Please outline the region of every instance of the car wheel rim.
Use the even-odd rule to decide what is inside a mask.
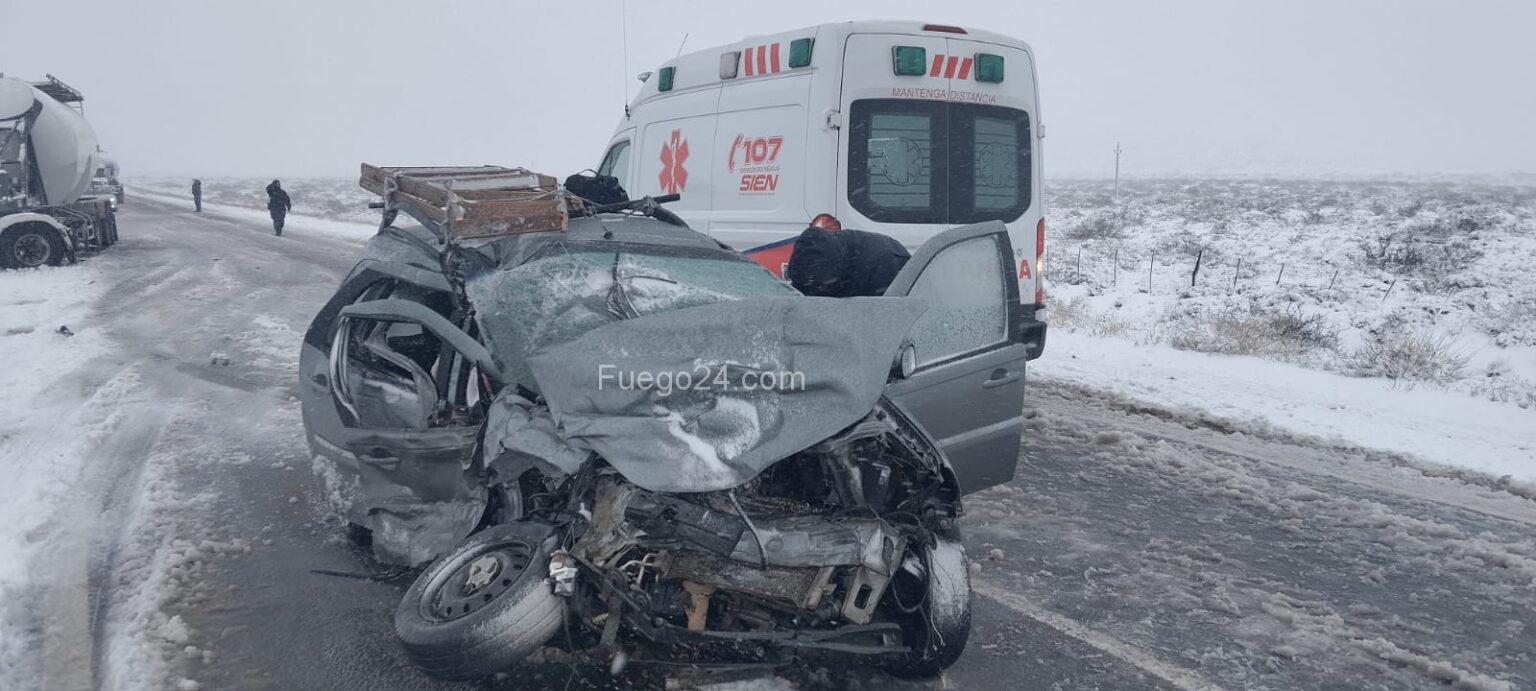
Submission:
[[[52,250],[51,245],[47,239],[34,233],[28,233],[18,238],[13,245],[13,253],[15,261],[23,267],[35,267],[43,265],[51,258]]]
[[[422,615],[429,620],[443,622],[459,619],[470,615],[499,600],[524,576],[533,560],[534,546],[525,541],[518,540],[485,545],[455,556],[440,569],[425,589],[421,603]]]

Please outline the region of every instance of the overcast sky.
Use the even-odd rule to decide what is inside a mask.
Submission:
[[[1108,176],[1116,140],[1123,142],[1127,173],[1536,174],[1536,1],[1276,1],[1034,2],[1023,0],[702,2],[629,0],[626,13],[618,0],[516,2],[326,1],[0,0],[0,72],[35,80],[51,72],[85,93],[87,116],[127,174],[352,176],[361,160],[385,164],[515,164],[562,175],[596,164],[639,74],[684,49],[700,49],[752,35],[850,19],[916,19],[984,28],[1023,39],[1035,48],[1041,85],[1047,176]],[[621,28],[628,17],[627,67]]]

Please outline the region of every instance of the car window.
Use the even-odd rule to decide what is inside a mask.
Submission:
[[[489,272],[469,279],[465,291],[477,306],[476,319],[507,380],[537,390],[524,361],[529,355],[545,347],[573,339],[598,326],[625,318],[752,297],[785,297],[799,294],[754,262],[716,256],[645,254],[636,251],[563,251],[506,270]]]
[[[381,320],[345,319],[345,337],[339,341],[341,367],[338,394],[354,414],[356,427],[388,429],[425,429],[435,405],[435,388],[429,374],[412,357],[390,348],[388,334],[393,324]]]
[[[959,242],[939,252],[919,275],[908,294],[927,301],[929,308],[919,319],[910,333],[920,367],[1007,342],[1007,291],[997,236],[989,235]]]
[[[335,396],[352,415],[349,426],[372,429],[424,429],[436,426],[475,424],[476,404],[482,397],[483,381],[462,356],[443,346],[442,340],[416,323],[399,321],[349,318],[344,320],[334,346],[338,348]],[[448,296],[413,285],[385,279],[364,290],[357,302],[389,298],[413,300],[446,315],[450,302]]]

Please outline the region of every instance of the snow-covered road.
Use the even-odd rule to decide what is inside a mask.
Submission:
[[[310,317],[352,262],[360,241],[335,233],[306,233],[299,222],[280,240],[248,213],[197,214],[161,201],[132,197],[121,218],[123,243],[83,265],[43,273],[76,272],[98,282],[76,296],[72,361],[45,363],[50,393],[28,392],[48,412],[0,435],[7,468],[44,439],[66,473],[49,483],[18,539],[0,545],[26,558],[0,572],[0,688],[447,688],[412,671],[393,641],[389,621],[406,580],[346,578],[379,570],[342,539],[309,472],[294,392],[299,338]],[[943,683],[947,688],[1475,688],[1527,688],[1536,682],[1536,503],[1491,486],[1426,475],[1392,455],[1162,410],[1063,380],[1032,378],[1025,452],[1016,481],[973,496],[963,526],[976,570],[977,615],[969,649]],[[611,685],[605,672],[579,671],[553,660],[483,688],[584,688]],[[875,673],[816,664],[785,676],[859,688],[915,688]],[[8,390],[13,409],[29,405]]]

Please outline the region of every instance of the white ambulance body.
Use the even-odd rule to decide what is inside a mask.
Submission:
[[[677,193],[682,199],[667,206],[694,227],[780,271],[793,238],[819,213],[833,213],[846,228],[883,232],[914,248],[944,229],[990,220],[1005,222],[1014,252],[1020,300],[1026,310],[1039,303],[1044,232],[1040,119],[1033,53],[1026,43],[1000,35],[957,27],[894,21],[860,21],[823,25],[758,37],[677,57],[648,77],[606,150],[598,172],[616,176],[633,197]]]

